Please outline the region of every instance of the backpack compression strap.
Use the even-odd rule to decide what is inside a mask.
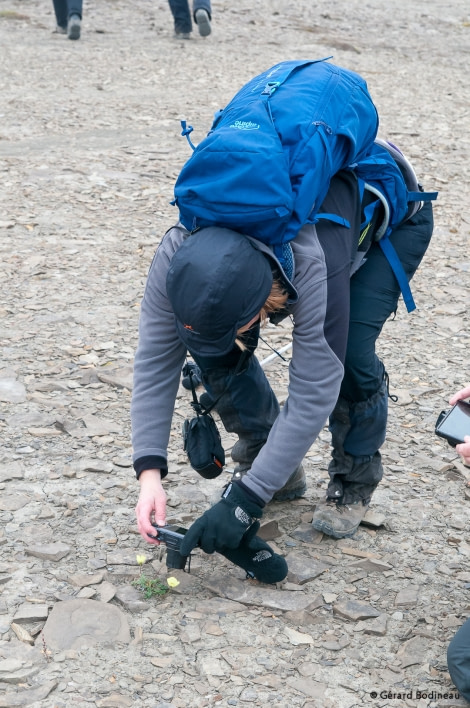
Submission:
[[[395,249],[388,236],[383,236],[378,242],[393,271],[396,279],[400,287],[402,294],[408,313],[412,312],[416,307],[408,280],[401,262]]]

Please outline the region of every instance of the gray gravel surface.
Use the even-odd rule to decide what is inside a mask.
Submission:
[[[330,708],[461,705],[446,668],[446,647],[451,636],[468,615],[470,586],[468,516],[470,472],[433,432],[434,421],[452,393],[468,381],[469,238],[469,7],[465,1],[326,2],[214,1],[212,36],[175,41],[168,4],[162,0],[85,2],[82,37],[77,43],[54,33],[52,5],[44,0],[2,0],[0,7],[0,336],[3,348],[0,369],[0,706],[194,708],[213,705]],[[403,302],[385,328],[379,344],[398,403],[390,406],[389,436],[383,448],[386,475],[372,502],[370,523],[361,527],[354,538],[338,542],[311,531],[309,520],[326,487],[329,439],[326,428],[305,459],[309,485],[305,498],[294,503],[270,504],[265,514],[264,536],[289,559],[290,575],[281,588],[261,586],[219,556],[194,555],[191,574],[173,573],[181,583],[166,596],[147,599],[131,584],[141,574],[166,581],[168,574],[160,552],[146,546],[135,528],[134,511],[138,490],[131,466],[129,406],[139,307],[147,271],[158,240],[178,216],[170,203],[174,181],[189,152],[178,122],[185,117],[194,127],[195,142],[205,135],[213,115],[247,79],[280,60],[328,56],[365,76],[381,117],[380,134],[398,144],[413,161],[426,189],[439,189],[434,240],[412,285],[419,310],[408,316]],[[187,525],[205,509],[221,481],[200,483],[187,464],[180,440],[181,421],[190,413],[188,393],[180,387],[172,432],[168,486],[170,519]],[[277,360],[266,370],[282,401],[287,394],[287,365]],[[267,329],[266,338],[275,347],[289,342],[289,327]],[[147,555],[140,569],[137,554]],[[228,451],[234,439],[223,437]]]

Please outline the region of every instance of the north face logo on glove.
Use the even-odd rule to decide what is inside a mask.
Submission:
[[[234,514],[237,520],[241,522],[242,524],[247,526],[251,525],[251,524],[253,520],[252,519],[241,507],[237,506],[234,511]]]
[[[271,553],[267,550],[262,550],[258,552],[257,552],[253,558],[251,559],[255,562],[260,562],[272,558],[273,554]]]

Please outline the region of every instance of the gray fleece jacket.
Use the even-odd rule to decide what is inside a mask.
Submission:
[[[289,366],[288,397],[270,432],[267,440],[244,479],[244,485],[266,503],[284,485],[292,471],[302,460],[324,425],[337,400],[343,375],[343,364],[346,348],[349,317],[349,280],[359,232],[359,214],[355,184],[344,182],[336,191],[329,189],[330,204],[325,200],[324,211],[339,213],[350,221],[350,229],[327,221],[305,225],[292,242],[295,264],[293,282],[298,294],[298,301],[289,307],[294,322],[292,357]],[[163,477],[166,473],[167,449],[174,406],[186,350],[177,334],[174,315],[166,293],[166,276],[172,256],[189,233],[179,224],[167,231],[157,250],[150,268],[142,303],[139,328],[139,340],[134,363],[134,384],[131,408],[133,455],[136,472],[159,465]],[[268,246],[258,242],[259,249],[274,257]]]

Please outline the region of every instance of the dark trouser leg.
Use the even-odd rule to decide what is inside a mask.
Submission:
[[[192,30],[192,23],[188,0],[169,0],[169,5],[173,16],[175,32],[178,33],[190,33]]]
[[[459,692],[466,700],[470,702],[470,619],[468,619],[457,632],[451,641],[448,648],[447,657],[448,669],[453,682]]]
[[[69,0],[68,5],[68,15],[69,17],[73,15],[78,15],[81,20],[82,16],[83,0]]]
[[[68,7],[67,0],[53,0],[53,5],[57,24],[59,27],[66,28],[68,19]]]
[[[328,489],[328,496],[346,505],[361,500],[366,504],[382,477],[382,468],[379,450],[385,439],[387,418],[387,390],[385,368],[375,352],[375,344],[385,322],[396,309],[400,291],[392,271],[378,244],[374,244],[369,251],[366,262],[351,278],[351,308],[347,351],[345,361],[345,373],[338,402],[330,418],[333,450],[329,471],[331,480]],[[428,246],[433,226],[431,205],[427,204],[411,219],[396,229],[391,238],[409,280],[414,274]]]
[[[379,448],[384,443],[387,414],[387,391],[385,380],[378,391],[369,399],[363,402],[354,404],[342,398],[339,399],[329,421],[329,428],[332,434],[332,459],[329,466],[330,481],[327,492],[328,497],[339,501],[345,505],[360,501],[368,505],[373,492],[384,475]],[[365,440],[360,447],[363,451],[371,450],[362,454],[352,454],[345,449],[346,441],[350,433],[362,442],[361,435]]]

